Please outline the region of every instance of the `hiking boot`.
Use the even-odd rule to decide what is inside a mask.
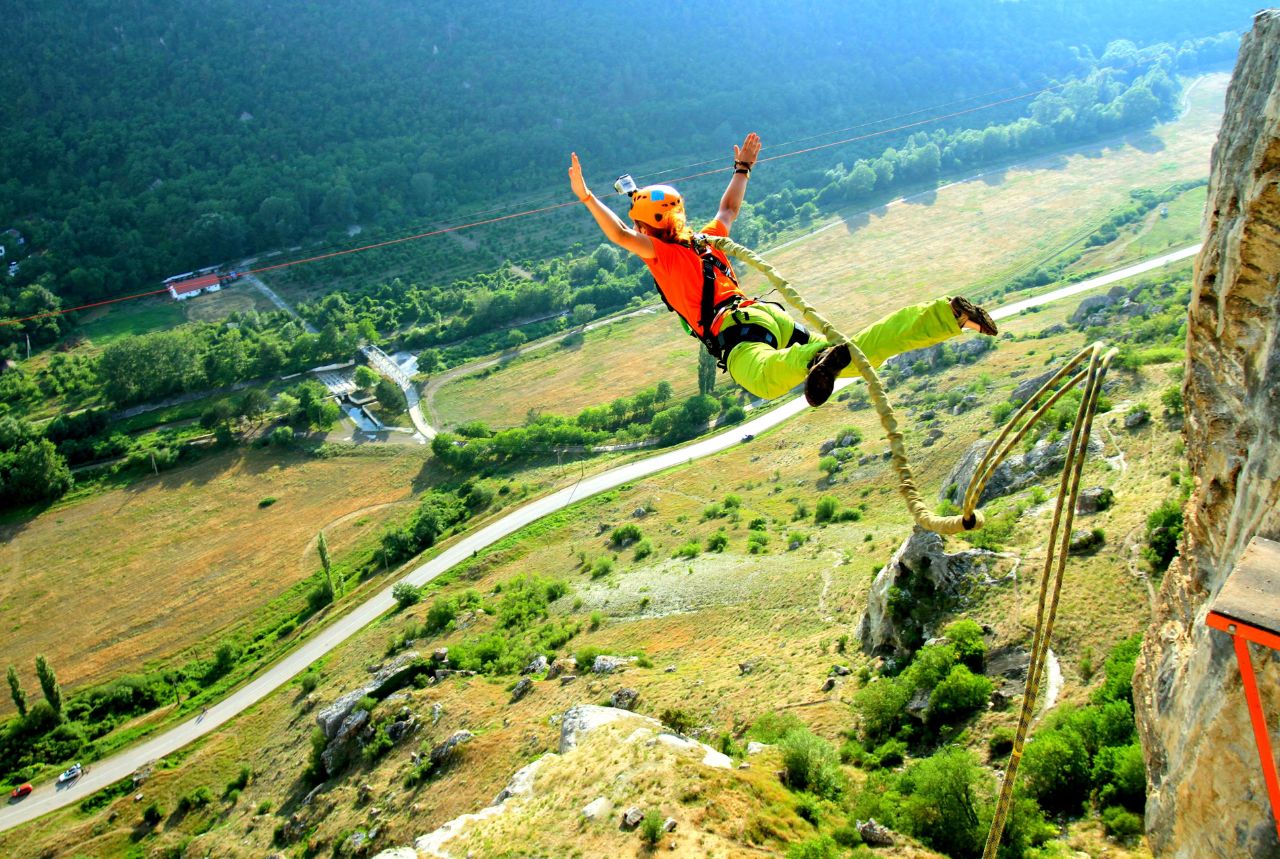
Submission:
[[[809,405],[815,407],[823,405],[829,398],[833,392],[835,381],[840,371],[851,363],[851,356],[847,346],[842,344],[825,350],[812,362],[805,383],[805,398]]]
[[[964,298],[958,296],[951,299],[950,304],[953,313],[962,328],[969,327],[967,323],[974,323],[981,334],[989,336],[994,336],[998,334],[998,329],[994,321],[987,311]]]

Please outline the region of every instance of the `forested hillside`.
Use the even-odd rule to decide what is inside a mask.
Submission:
[[[1236,48],[1232,35],[1193,44],[1242,20],[1252,6],[1167,0],[1160,15],[1131,11],[1102,2],[917,3],[909,15],[888,1],[850,5],[743,2],[721,8],[603,3],[569,10],[548,0],[481,5],[376,0],[354,9],[288,0],[263,6],[231,0],[117,3],[52,1],[10,9],[0,70],[7,120],[0,135],[0,227],[17,226],[29,240],[21,272],[3,282],[0,315],[7,317],[144,289],[168,273],[303,243],[348,241],[347,228],[359,223],[365,238],[452,222],[476,212],[562,198],[565,155],[573,147],[600,173],[654,171],[726,154],[733,139],[752,128],[775,144],[950,102],[965,105],[1091,73],[1100,58],[1135,77],[1149,70],[1141,45],[1170,43],[1161,74],[1228,62]],[[759,191],[827,186],[832,163],[876,156],[901,140],[881,138],[813,158],[794,158],[760,174]],[[952,129],[1012,121],[1026,115],[1027,102],[954,119]],[[563,254],[572,238],[546,238],[515,246],[513,257]],[[57,335],[53,322],[32,328],[38,341]],[[851,172],[843,187],[856,190],[868,177]],[[421,253],[446,255],[454,249],[438,242]]]

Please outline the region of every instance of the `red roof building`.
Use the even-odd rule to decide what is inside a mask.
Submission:
[[[215,291],[220,287],[221,277],[215,273],[195,276],[187,279],[167,283],[167,290],[175,300],[182,300],[194,296],[206,290]]]

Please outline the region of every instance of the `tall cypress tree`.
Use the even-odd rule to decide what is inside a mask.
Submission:
[[[8,665],[7,677],[13,700],[18,712],[20,716],[24,717],[27,715],[26,696],[21,686],[20,680],[13,665]]]
[[[37,655],[36,660],[36,671],[44,696],[56,714],[61,716],[63,705],[62,694],[54,670],[44,655]]]
[[[334,576],[332,569],[326,539],[322,531],[318,534],[317,545],[317,551],[329,585],[335,599],[342,595],[344,583],[341,576]]]
[[[704,349],[699,349],[698,380],[699,393],[704,395],[711,394],[715,386],[717,369],[716,360],[711,354]]]

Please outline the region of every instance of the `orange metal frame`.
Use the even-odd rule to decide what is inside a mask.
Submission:
[[[1273,816],[1280,837],[1280,779],[1267,728],[1249,649],[1250,641],[1280,652],[1280,636],[1265,630],[1212,611],[1206,617],[1207,626],[1231,634],[1240,672]]]

